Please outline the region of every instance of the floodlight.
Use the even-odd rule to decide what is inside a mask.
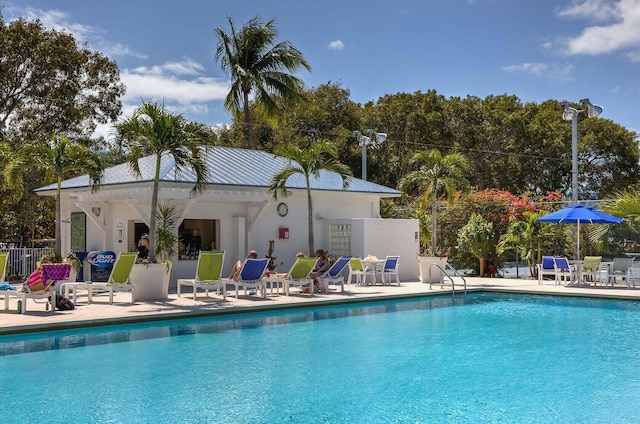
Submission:
[[[578,114],[582,111],[569,106],[565,106],[562,117],[566,121],[571,121],[576,118],[577,118]]]

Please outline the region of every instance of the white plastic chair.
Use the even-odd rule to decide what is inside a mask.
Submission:
[[[396,282],[398,286],[400,286],[399,275],[399,256],[387,256],[384,264],[382,270],[382,279],[383,285],[391,285],[391,278],[394,277]]]
[[[373,283],[375,280],[375,271],[369,267],[365,267],[363,263],[361,258],[357,257],[352,257],[349,262],[349,274],[347,280],[347,284],[351,284],[354,276],[356,277],[356,285],[366,285],[367,276],[371,275]]]

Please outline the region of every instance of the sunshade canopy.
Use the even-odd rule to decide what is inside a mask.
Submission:
[[[566,224],[586,224],[616,224],[623,223],[624,219],[619,218],[593,208],[593,207],[577,203],[565,208],[536,219],[539,222],[544,222]]]

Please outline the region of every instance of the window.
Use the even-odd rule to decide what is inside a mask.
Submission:
[[[334,256],[347,256],[351,255],[351,224],[330,224],[330,248],[329,253]]]

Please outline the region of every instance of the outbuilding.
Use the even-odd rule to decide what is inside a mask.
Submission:
[[[308,217],[306,183],[302,175],[293,175],[287,182],[287,195],[275,200],[268,190],[270,178],[286,166],[286,159],[264,151],[221,147],[209,148],[206,160],[210,173],[210,180],[204,192],[196,195],[191,194],[196,175],[188,169],[178,170],[172,156],[162,157],[158,200],[160,204],[175,206],[179,215],[177,230],[180,237],[180,251],[174,262],[173,285],[176,278],[193,278],[198,252],[202,249],[225,249],[225,269],[230,270],[234,262],[245,257],[248,250],[257,250],[260,256],[267,256],[271,244],[278,272],[286,272],[292,264],[297,252],[308,253]],[[400,255],[400,280],[417,280],[418,276],[419,226],[417,219],[384,219],[380,217],[380,199],[400,197],[401,191],[356,178],[351,178],[349,186],[343,189],[341,176],[333,172],[321,171],[319,177],[311,179],[315,249],[322,248],[333,256],[347,255],[384,257],[388,255]],[[63,180],[61,188],[62,250],[80,252],[103,250],[118,252],[135,250],[139,240],[148,229],[155,161],[155,156],[147,156],[139,161],[142,177],[137,177],[126,163],[106,169],[98,191],[92,193],[88,175]],[[56,184],[36,189],[38,195],[56,196]]]

